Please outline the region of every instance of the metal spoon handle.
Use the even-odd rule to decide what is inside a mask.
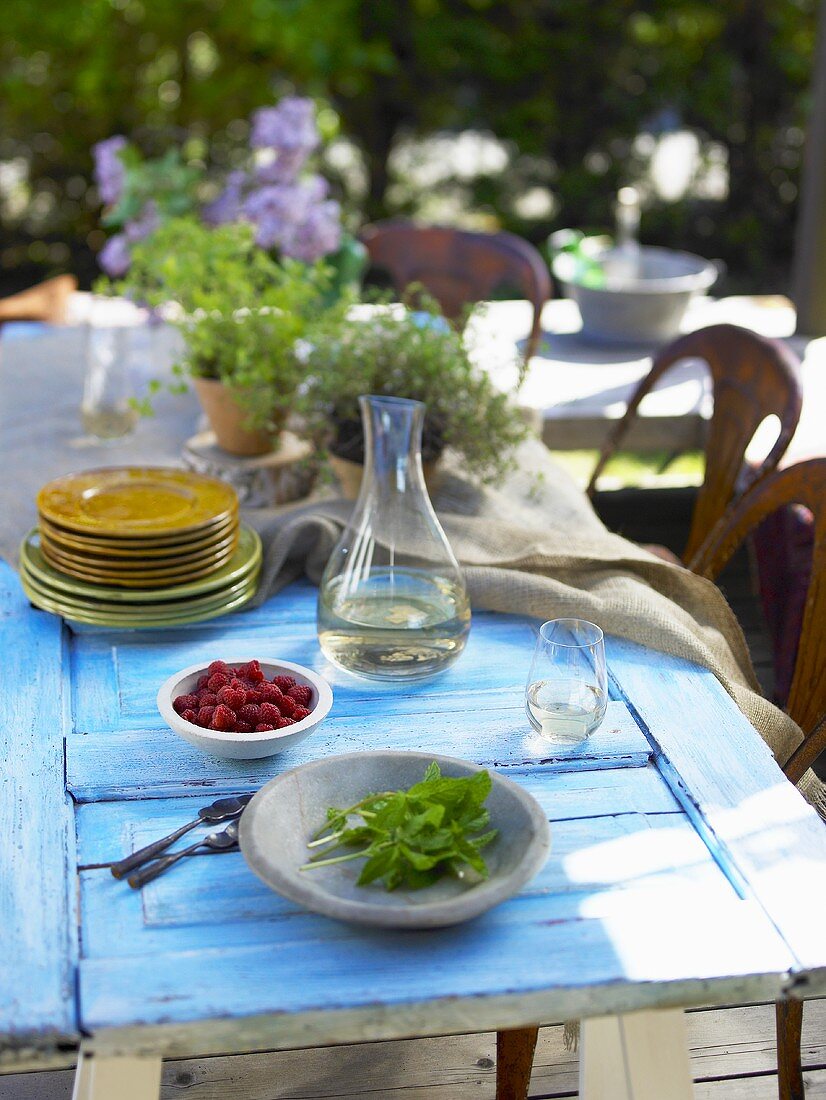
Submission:
[[[174,864],[199,848],[205,843],[205,838],[178,852],[162,857],[143,869],[130,876],[127,880],[130,886],[137,889],[156,878]]]
[[[169,835],[158,840],[133,853],[129,856],[111,864],[110,869],[113,876],[117,879],[122,879],[131,871],[156,857],[178,839],[201,823],[201,818],[196,819],[179,828]]]

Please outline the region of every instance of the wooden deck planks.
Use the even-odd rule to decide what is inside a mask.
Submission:
[[[161,1100],[356,1100],[357,1096],[378,1100],[493,1100],[495,1075],[495,1042],[492,1033],[477,1034],[320,1049],[168,1061],[163,1066]],[[776,1100],[773,1006],[764,1005],[689,1012],[687,1019],[696,1100]],[[531,1098],[575,1096],[577,1053],[564,1050],[561,1025],[541,1028],[531,1085]],[[73,1071],[61,1071],[0,1078],[0,1100],[70,1100]],[[807,1002],[804,1017],[804,1066],[826,1067],[826,1001]],[[806,1069],[807,1100],[826,1096],[826,1068]]]

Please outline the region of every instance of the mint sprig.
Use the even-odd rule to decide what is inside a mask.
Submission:
[[[488,877],[488,869],[480,851],[497,836],[497,829],[487,829],[491,817],[484,805],[492,786],[490,774],[485,770],[468,777],[455,778],[443,776],[437,764],[432,761],[421,780],[405,791],[388,791],[371,794],[348,808],[328,807],[325,823],[310,840],[308,848],[318,850],[300,870],[304,871],[358,859],[366,860],[356,883],[362,887],[379,880],[389,892],[403,885],[410,889],[426,888],[447,872],[461,878],[476,877],[478,881]],[[342,849],[355,849],[336,855]]]

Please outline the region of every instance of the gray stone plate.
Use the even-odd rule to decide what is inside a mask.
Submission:
[[[435,754],[387,750],[331,756],[289,771],[267,783],[253,798],[240,821],[240,847],[249,866],[266,884],[282,895],[328,917],[366,925],[399,928],[431,928],[455,924],[473,918],[513,895],[544,865],[550,850],[550,825],[538,803],[515,782],[492,771],[493,785],[486,804],[499,835],[483,852],[491,875],[479,884],[467,884],[449,875],[423,890],[387,892],[382,885],[356,886],[362,859],[302,873],[299,869],[311,853],[306,846],[313,833],[324,823],[327,806],[350,806],[372,792],[407,788],[421,779],[428,764],[435,759],[445,775],[459,777],[483,770],[473,763]]]

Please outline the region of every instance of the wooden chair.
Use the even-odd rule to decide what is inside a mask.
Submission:
[[[687,359],[702,359],[708,366],[712,377],[713,409],[705,447],[705,478],[695,503],[690,532],[681,560],[688,562],[723,514],[734,495],[777,466],[796,429],[802,405],[798,358],[786,345],[734,325],[718,324],[680,337],[657,353],[648,376],[640,383],[625,412],[607,438],[587,490],[590,497],[603,470],[627,432],[641,402],[659,380],[674,364]],[[745,461],[745,451],[760,423],[769,415],[777,415],[782,426],[777,440],[763,462],[754,468]]]
[[[541,333],[540,321],[542,307],[552,294],[548,269],[540,254],[531,244],[519,237],[506,232],[490,233],[471,232],[447,227],[421,226],[406,221],[387,221],[368,226],[362,231],[361,238],[369,254],[371,265],[389,275],[396,293],[402,295],[411,284],[420,284],[438,303],[448,320],[459,321],[466,305],[491,299],[497,290],[506,287],[519,291],[533,306],[533,321],[525,352],[525,363],[536,353]]]
[[[78,288],[77,278],[70,275],[61,275],[45,281],[32,287],[0,300],[0,325],[10,321],[40,321],[52,324],[62,324],[65,320],[69,296]]]
[[[753,486],[719,522],[689,563],[691,570],[712,580],[717,576],[745,537],[764,519],[780,507],[791,504],[804,504],[814,515],[814,536],[811,572],[787,710],[807,735],[802,743],[781,766],[789,780],[796,783],[826,748],[826,457],[799,463],[769,475]],[[804,1096],[800,1051],[803,1009],[802,1001],[790,1000],[776,1004],[779,1100],[803,1100]]]

